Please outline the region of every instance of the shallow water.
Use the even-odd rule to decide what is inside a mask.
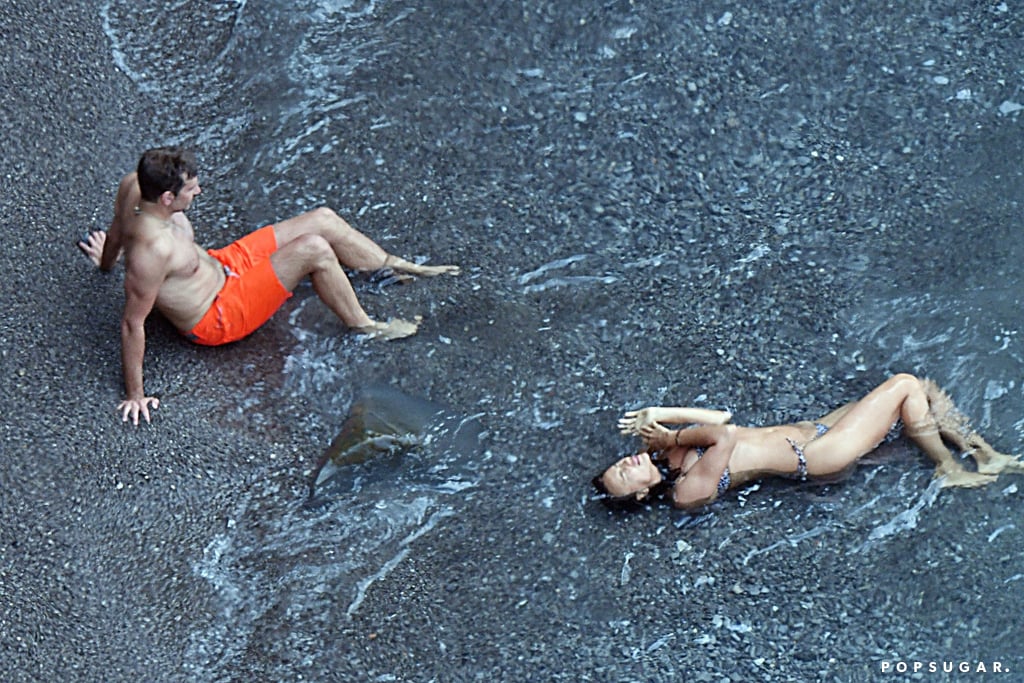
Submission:
[[[942,250],[872,252],[858,248],[901,220],[927,222],[935,206],[894,206],[893,198],[922,194],[942,169],[928,140],[882,141],[875,132],[902,118],[901,107],[954,112],[957,141],[969,137],[972,117],[1002,129],[994,75],[966,95],[938,71],[965,68],[944,46],[902,45],[890,60],[856,56],[862,72],[843,72],[841,58],[787,64],[786,55],[812,46],[826,56],[843,51],[843,34],[858,24],[845,10],[799,20],[816,28],[813,38],[790,33],[756,10],[702,3],[656,8],[623,3],[460,5],[438,9],[401,2],[224,0],[190,13],[188,3],[108,1],[101,10],[113,60],[181,131],[164,139],[200,148],[207,192],[195,209],[199,233],[213,244],[259,224],[327,202],[394,250],[433,260],[462,259],[462,280],[358,290],[376,308],[412,308],[429,316],[420,347],[395,347],[395,362],[379,371],[417,397],[490,423],[477,453],[430,447],[347,465],[352,485],[333,488],[314,505],[269,478],[241,491],[226,528],[215,536],[193,568],[218,596],[221,612],[189,642],[185,660],[195,678],[229,678],[252,649],[311,652],[309,639],[362,610],[368,593],[429,539],[488,496],[506,494],[534,501],[522,510],[550,523],[544,536],[563,537],[563,519],[606,526],[607,538],[620,533],[621,520],[596,513],[584,483],[607,454],[630,447],[610,432],[616,412],[645,403],[690,403],[733,408],[745,422],[790,421],[855,397],[890,372],[911,371],[939,380],[999,447],[1017,449],[1024,433],[1018,260],[1007,257],[989,272],[945,267]],[[821,494],[772,485],[751,487],[703,518],[668,512],[664,523],[641,528],[640,543],[658,544],[666,525],[682,534],[676,552],[710,558],[730,542],[744,545],[743,566],[806,544],[839,543],[848,554],[887,552],[928,516],[956,514],[936,507],[927,467],[907,446],[895,445],[855,485]],[[306,288],[278,316],[284,369],[265,386],[249,388],[251,410],[282,399],[305,405],[303,421],[321,452],[355,403],[372,359],[391,352],[347,338]],[[734,92],[700,69],[700,60],[737,60]],[[747,634],[751,625],[719,615],[705,633]],[[992,543],[1015,526],[995,514],[982,532]],[[963,226],[936,222],[929,244],[957,237]],[[634,579],[636,550],[628,550],[616,578],[623,586]],[[907,179],[898,157],[907,151],[922,179]],[[645,648],[649,656],[677,637],[663,633]],[[836,297],[825,318],[814,313],[820,297]],[[1020,172],[1006,168],[1006,184],[1020,188]],[[888,27],[923,19],[878,17]],[[574,591],[600,591],[598,577]],[[587,447],[565,447],[566,431]],[[1000,496],[1016,501],[1015,491],[1000,483]],[[964,26],[954,14],[933,23]],[[1024,571],[1016,558],[1006,580]]]
[[[1024,370],[1019,342],[1021,301],[1018,287],[1006,285],[966,292],[959,288],[951,291],[940,283],[932,292],[913,294],[898,293],[891,298],[873,300],[870,306],[848,312],[849,325],[860,333],[843,353],[853,364],[853,370],[864,370],[864,349],[871,348],[872,361],[894,370],[905,369],[925,376],[929,373],[941,373],[941,382],[956,387],[956,399],[974,419],[981,431],[994,427],[1004,430],[1010,443],[1019,443],[1023,422],[1019,408],[1024,398],[1020,378]]]

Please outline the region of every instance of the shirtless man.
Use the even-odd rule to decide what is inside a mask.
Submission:
[[[184,214],[200,191],[195,158],[190,152],[176,148],[158,148],[143,153],[136,172],[125,176],[119,185],[110,231],[93,231],[78,246],[102,271],[109,271],[123,251],[125,258],[125,302],[121,327],[123,375],[127,397],[117,405],[123,420],[138,424],[140,414],[149,423],[150,409],[159,407],[159,399],[144,394],[142,369],[145,346],[144,321],[154,307],[190,340],[203,345],[220,345],[241,339],[266,322],[285,301],[302,278],[308,275],[318,296],[345,325],[372,338],[395,339],[415,334],[418,323],[396,319],[381,323],[370,318],[359,303],[342,266],[358,270],[387,268],[414,275],[458,274],[458,266],[423,266],[390,254],[348,224],[330,209],[320,208],[254,232],[222,249],[205,251],[195,243],[193,227]]]

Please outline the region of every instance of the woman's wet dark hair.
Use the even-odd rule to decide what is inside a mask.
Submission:
[[[611,495],[604,484],[603,475],[608,469],[603,470],[592,479],[592,484],[599,494],[595,497],[609,508],[616,510],[626,510],[646,506],[662,495],[671,487],[678,475],[678,470],[668,470],[660,461],[652,460],[662,474],[662,480],[649,488],[647,495],[638,498],[635,493],[618,496]]]
[[[613,496],[607,491],[602,478],[602,473],[592,478],[592,484],[599,494],[595,497],[599,500],[607,507],[614,510],[626,510],[641,507],[649,504],[652,496],[650,490],[647,496],[638,499],[635,494],[629,494],[621,496]]]

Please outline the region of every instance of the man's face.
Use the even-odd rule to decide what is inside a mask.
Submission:
[[[185,178],[185,184],[175,197],[170,207],[174,211],[186,211],[190,206],[194,198],[199,195],[202,191],[197,177]]]

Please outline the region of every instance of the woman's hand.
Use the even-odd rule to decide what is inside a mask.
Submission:
[[[640,435],[643,427],[658,423],[658,408],[654,407],[649,407],[639,410],[626,412],[623,417],[619,419],[618,424],[620,433],[624,435]]]
[[[676,440],[676,430],[670,430],[655,421],[654,423],[646,424],[639,429],[639,434],[645,444],[652,450],[662,450],[677,445]]]

